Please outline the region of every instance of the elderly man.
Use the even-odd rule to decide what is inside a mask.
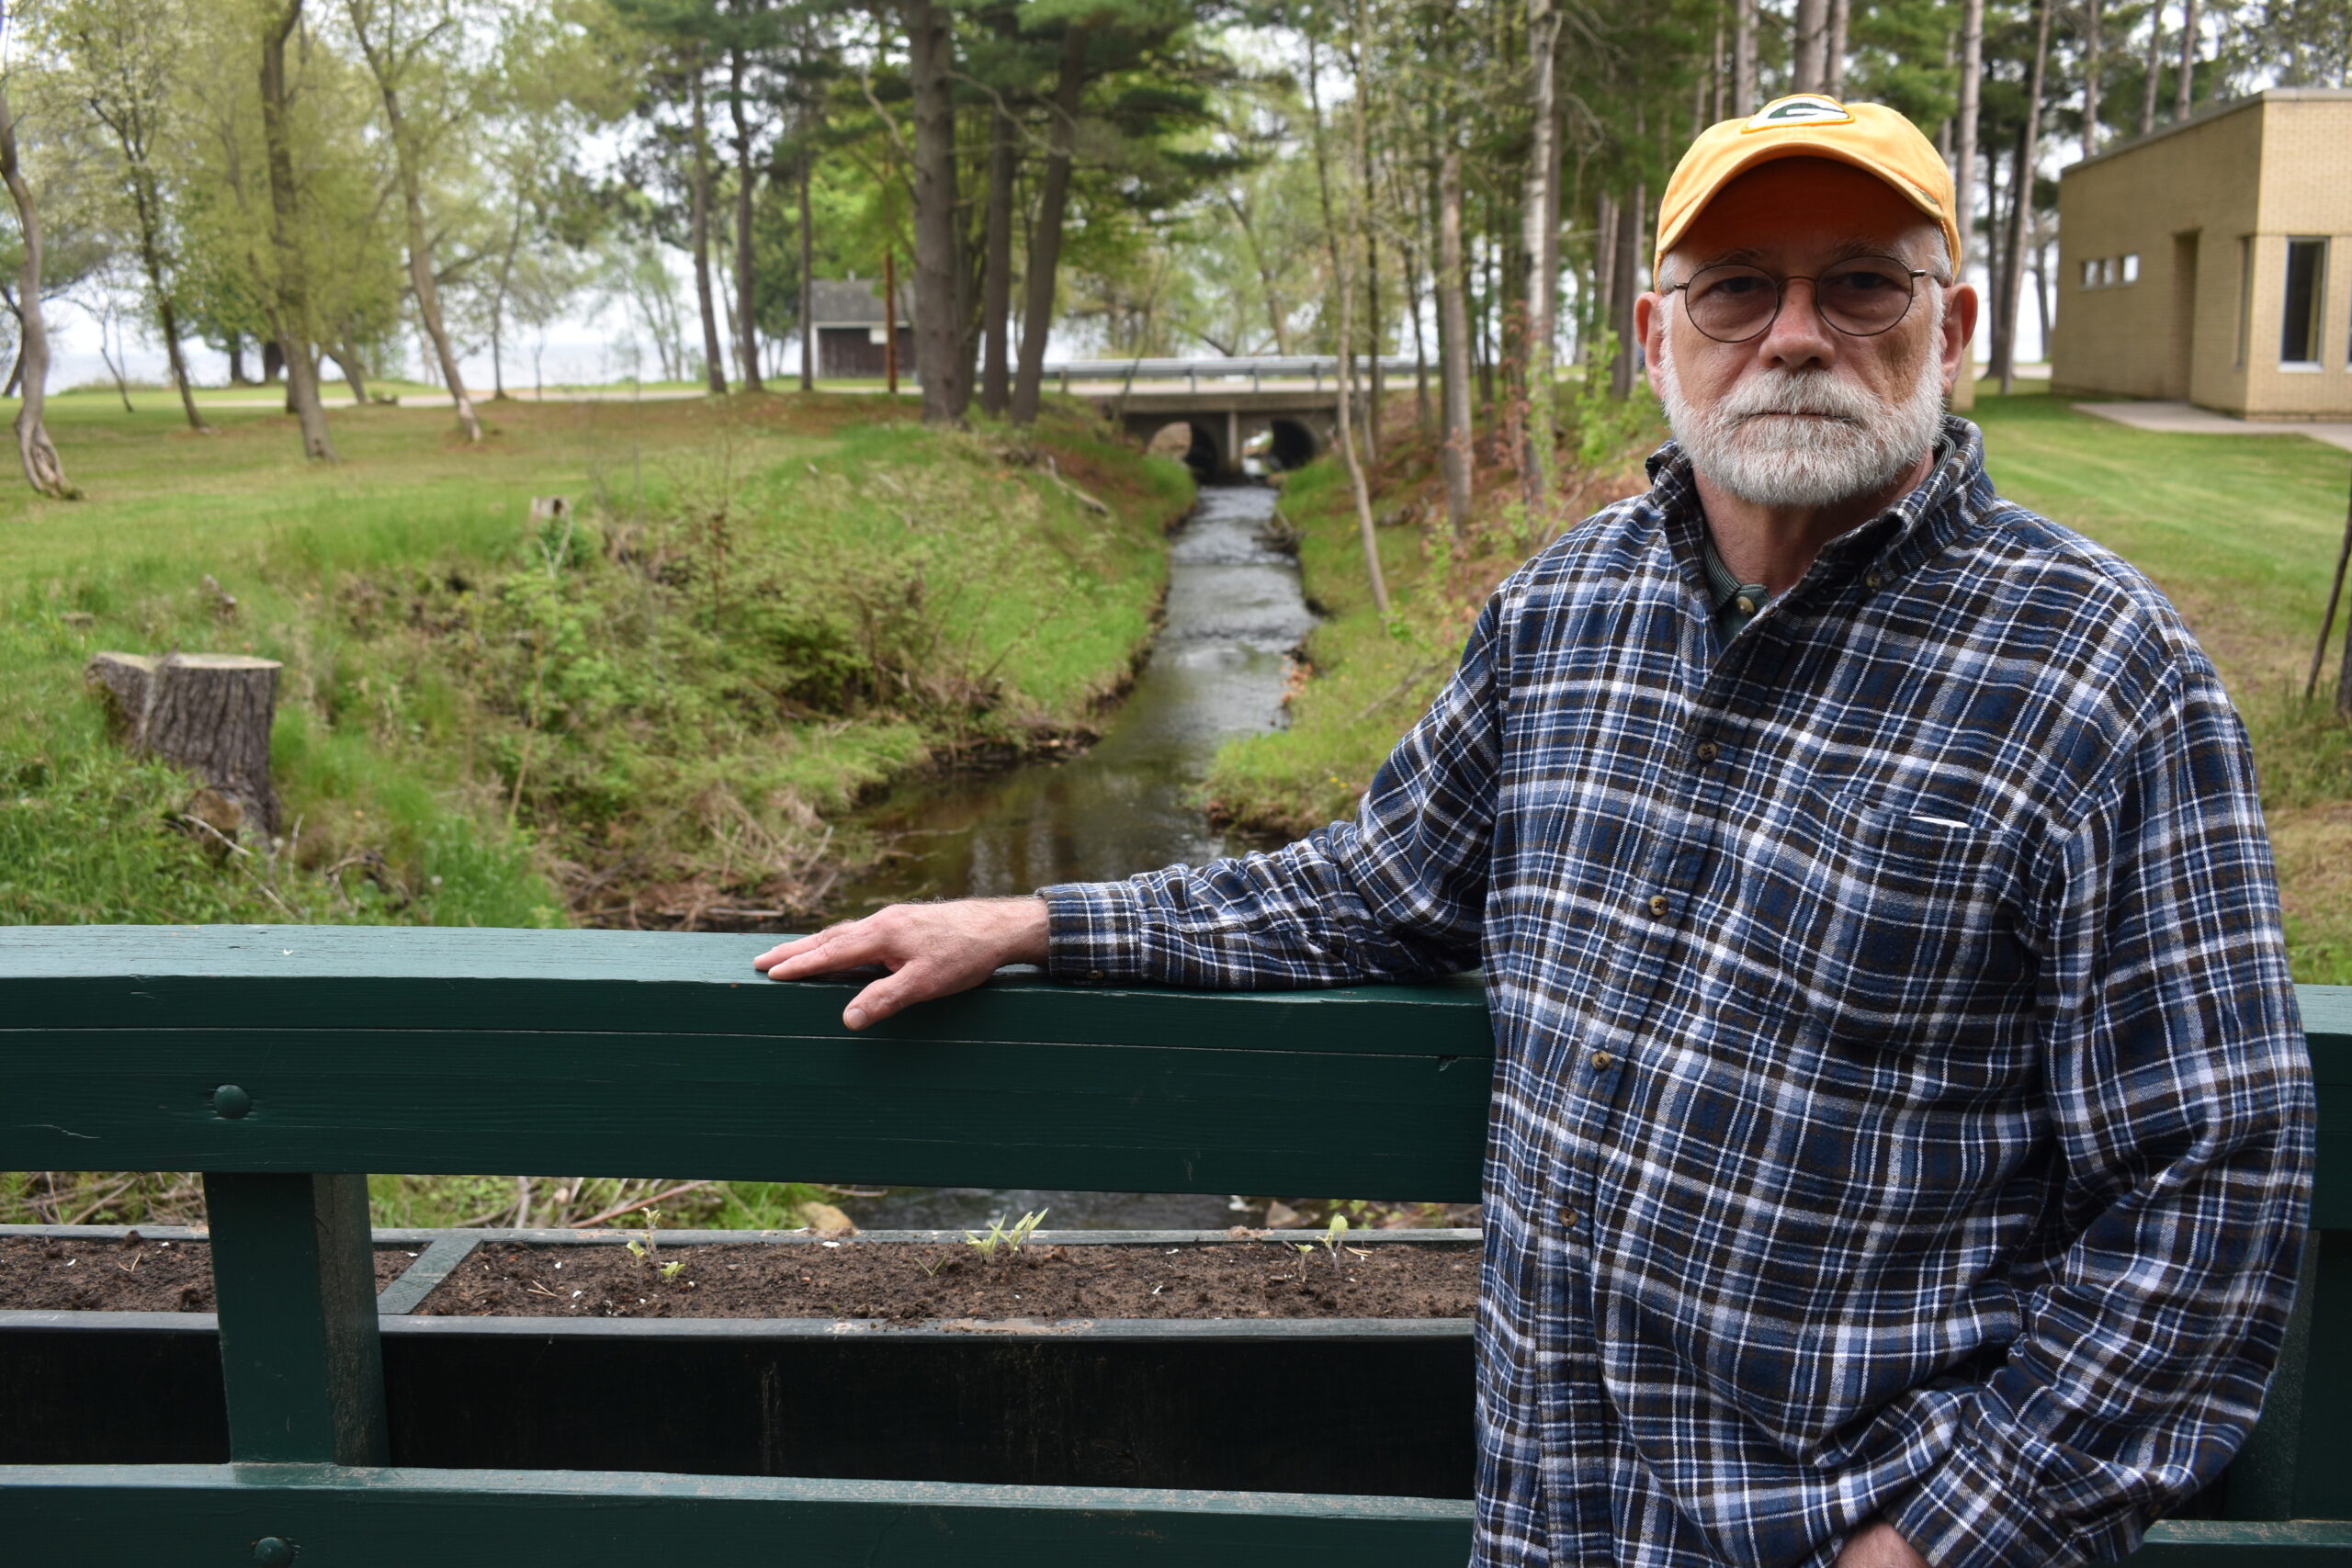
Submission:
[[[2213,669],[2159,592],[2116,556],[1996,497],[1973,425],[1941,413],[1977,316],[1943,163],[1900,115],[1805,95],[1703,133],[1665,193],[1654,278],[1636,320],[1676,439],[1649,460],[1650,489],[1574,528],[1493,593],[1450,684],[1375,777],[1358,815],[1278,852],[1008,900],[890,909],[762,956],[780,979],[877,961],[893,970],[850,1003],[851,1028],[1026,960],[1065,979],[1266,988],[1428,976],[1485,964],[1498,1052],[1486,1185],[1476,1556],[1479,1564],[2025,1565],[2115,1557],[2222,1468],[2255,1420],[2283,1329],[2308,1194],[2312,1099],[2247,745]]]

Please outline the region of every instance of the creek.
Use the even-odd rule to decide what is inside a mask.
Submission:
[[[1057,882],[1108,880],[1175,863],[1199,864],[1228,852],[1227,839],[1207,821],[1198,790],[1213,755],[1227,740],[1281,728],[1290,656],[1316,618],[1304,599],[1295,556],[1268,538],[1277,491],[1258,484],[1203,488],[1194,510],[1171,536],[1164,621],[1134,686],[1096,746],[1073,758],[925,782],[884,799],[865,819],[895,850],[874,872],[842,888],[834,902],[842,916],[857,916],[903,899],[1012,895]],[[1044,1208],[1048,1228],[1214,1228],[1262,1222],[1262,1205],[1227,1196],[906,1188],[842,1204],[863,1228],[965,1228]]]

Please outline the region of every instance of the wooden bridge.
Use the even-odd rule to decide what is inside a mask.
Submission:
[[[1295,469],[1329,448],[1336,428],[1340,394],[1339,358],[1327,355],[1075,360],[1047,365],[1045,377],[1066,393],[1090,400],[1136,441],[1146,444],[1171,424],[1186,425],[1191,434],[1185,460],[1205,480],[1239,477],[1245,452],[1265,436],[1263,461],[1270,468]],[[1411,358],[1388,355],[1380,362],[1384,375],[1406,376],[1415,369]],[[1371,361],[1357,357],[1359,417]]]
[[[1265,995],[1068,988],[1013,974],[853,1038],[839,1026],[839,985],[774,986],[748,969],[767,937],[592,931],[121,927],[0,929],[0,1058],[13,1110],[0,1117],[0,1169],[195,1169],[206,1172],[228,1461],[0,1465],[9,1561],[127,1568],[178,1563],[387,1567],[424,1558],[580,1568],[700,1562],[899,1564],[1217,1564],[1219,1568],[1459,1568],[1468,1551],[1471,1505],[1458,1496],[1306,1495],[1272,1472],[1241,1490],[421,1466],[404,1442],[372,1287],[365,1170],[512,1175],[552,1170],[1091,1190],[1347,1193],[1374,1199],[1475,1200],[1492,1064],[1484,994],[1473,976],[1433,986]],[[2301,998],[2320,1087],[2321,1177],[2286,1355],[2260,1427],[2200,1517],[2160,1524],[2139,1556],[2158,1568],[2352,1567],[2352,989],[2304,987]],[[566,1375],[520,1333],[503,1358],[527,1377]],[[1383,1396],[1398,1366],[1365,1353],[1346,1380]],[[1281,1386],[1284,1403],[1312,1407],[1323,1386],[1306,1377]],[[643,1373],[619,1357],[587,1375],[623,1383]],[[112,1382],[109,1402],[154,1396]]]

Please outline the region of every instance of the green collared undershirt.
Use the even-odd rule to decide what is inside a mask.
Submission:
[[[1743,583],[1720,557],[1710,532],[1704,536],[1703,564],[1714,622],[1724,643],[1728,644],[1767,606],[1773,595],[1763,584]]]

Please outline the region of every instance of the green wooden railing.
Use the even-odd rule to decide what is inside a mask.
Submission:
[[[1492,1060],[1483,994],[1476,982],[1272,995],[1075,989],[1010,976],[855,1038],[840,1028],[838,985],[773,986],[747,967],[770,938],[377,928],[0,928],[0,1169],[197,1169],[205,1172],[232,1462],[226,1465],[0,1467],[7,1558],[56,1564],[542,1562],[575,1568],[676,1562],[906,1564],[1459,1565],[1468,1551],[1469,1505],[1439,1499],[390,1467],[363,1171],[526,1175],[552,1169],[1019,1188],[1345,1193],[1372,1199],[1475,1200]],[[2352,1404],[2352,989],[2305,987],[2301,998],[2321,1092],[2321,1181],[2288,1360],[2228,1491],[2233,1519],[2162,1524],[2141,1555],[2165,1564],[2351,1562]]]

